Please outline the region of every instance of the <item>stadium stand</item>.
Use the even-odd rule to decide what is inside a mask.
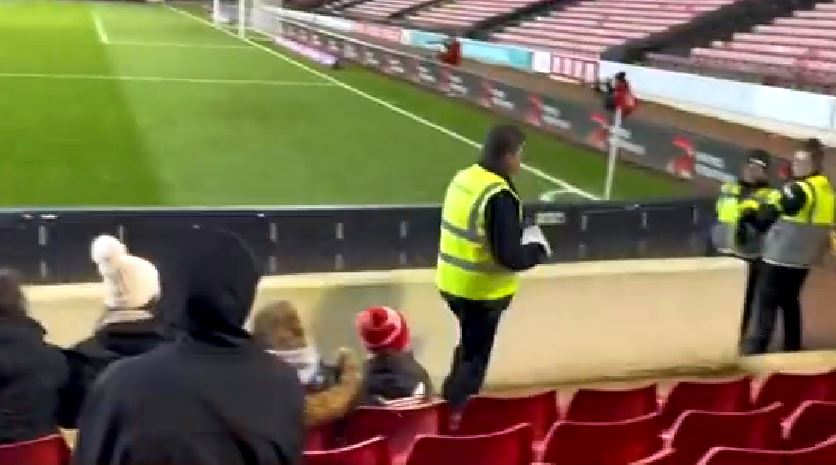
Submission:
[[[650,63],[667,67],[696,66],[703,70],[722,70],[727,72],[752,73],[760,75],[768,82],[770,77],[790,80],[802,84],[807,82],[828,84],[836,81],[836,3],[829,1],[816,4],[812,10],[797,10],[789,17],[780,17],[768,24],[757,25],[750,31],[735,32],[729,40],[716,40],[706,47],[694,47],[686,59],[663,54],[652,54]]]
[[[342,448],[338,449],[323,451],[306,451],[304,455],[305,465],[390,465],[390,459],[386,439],[382,437],[377,437],[366,441]]]
[[[469,400],[462,415],[459,426],[456,431],[456,435],[470,435],[483,434],[503,430],[521,423],[529,423],[532,427],[535,443],[543,440],[551,427],[559,418],[557,391],[547,391],[527,396],[513,397],[477,396]]]
[[[683,412],[690,410],[700,410],[718,412],[742,412],[750,409],[752,405],[751,397],[752,381],[748,376],[737,380],[718,382],[706,382],[686,381],[677,383],[671,390],[668,395],[663,401],[660,420],[665,427],[670,427]]]
[[[408,21],[417,25],[430,28],[465,30],[475,27],[485,21],[498,17],[510,14],[520,9],[532,6],[542,1],[540,0],[457,0],[452,2],[420,10],[408,17]]]
[[[565,420],[583,422],[606,422],[627,420],[654,413],[658,410],[657,387],[654,383],[646,386],[633,389],[611,390],[583,389],[578,390],[573,397],[567,409]]]
[[[784,465],[785,461],[785,455],[779,451],[767,451],[752,449],[746,449],[723,447],[718,447],[710,450],[708,454],[699,462],[699,465]]]
[[[532,434],[531,427],[527,424],[516,426],[507,430],[490,434],[462,437],[440,436],[423,436],[419,437],[407,461],[407,465],[443,465],[447,464],[466,465],[530,465],[532,458],[531,446],[532,442]]]
[[[786,420],[786,448],[797,449],[813,446],[831,437],[836,436],[836,402],[812,401],[806,401]]]
[[[755,399],[755,407],[763,407],[776,403],[780,403],[779,412],[784,418],[797,409],[804,401],[813,400],[836,400],[836,372],[826,372],[828,373],[810,374],[777,373],[768,377],[762,385]]]
[[[637,1],[615,0],[585,0],[563,8],[559,6],[551,14],[524,21],[518,25],[508,27],[491,35],[494,41],[556,51],[568,54],[578,54],[597,57],[610,47],[621,45],[629,41],[638,40],[688,22],[697,16],[717,9],[734,2],[734,0],[692,0],[685,2],[666,0],[643,0]]]
[[[370,0],[347,8],[342,12],[347,16],[354,16],[378,20],[385,19],[431,2],[427,0]]]
[[[812,447],[795,451],[786,452],[787,459],[785,465],[811,465],[836,463],[836,437],[833,437],[828,440]]]
[[[4,445],[0,445],[0,464],[7,465],[67,465],[70,461],[70,450],[63,436],[57,434],[38,439],[15,444]]]

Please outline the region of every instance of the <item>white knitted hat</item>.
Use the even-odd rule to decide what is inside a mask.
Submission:
[[[102,277],[105,290],[104,295],[104,304],[111,309],[137,309],[143,307],[161,294],[160,282],[158,270],[152,263],[144,259],[129,254],[126,246],[116,238],[108,235],[100,235],[93,240],[91,248],[91,257]]]

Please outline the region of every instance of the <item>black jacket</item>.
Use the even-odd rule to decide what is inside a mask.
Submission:
[[[100,373],[112,363],[125,358],[139,355],[149,352],[158,346],[164,339],[160,326],[153,318],[144,320],[130,321],[108,324],[96,330],[93,335],[65,351],[70,367],[70,377],[63,395],[60,423],[62,427],[73,428],[77,427],[77,418],[87,393]]]
[[[173,342],[165,342],[150,353],[115,362],[102,373],[89,394],[81,413],[75,465],[294,465],[300,463],[303,444],[303,418],[304,394],[295,371],[257,346],[242,327],[250,311],[259,276],[251,254],[236,236],[199,230],[186,234],[187,246],[180,247],[181,261],[176,278],[164,283],[163,305],[172,305],[165,310],[177,336]]]
[[[35,321],[26,317],[14,318],[0,318],[0,444],[5,444],[35,439],[58,432],[57,418],[59,403],[59,393],[67,379],[68,371],[65,359],[59,349],[44,342],[43,337],[45,333],[42,327]]]
[[[381,405],[383,400],[391,400],[410,397],[414,395],[416,389],[420,383],[424,383],[424,397],[431,398],[433,394],[433,387],[429,376],[425,369],[418,363],[411,351],[381,354],[369,358],[365,365],[363,383],[361,390],[361,405]]]
[[[520,204],[516,197],[507,191],[500,191],[489,199],[486,208],[485,217],[486,233],[491,252],[494,258],[498,263],[512,271],[523,271],[531,268],[542,262],[545,258],[545,251],[540,245],[536,244],[521,245],[522,227],[519,215]],[[498,171],[483,163],[482,167],[504,178],[515,191],[514,186],[510,179],[501,175]]]
[[[757,211],[744,214],[740,219],[741,224],[745,223],[754,226],[758,231],[765,232],[783,215],[794,215],[803,209],[807,202],[807,195],[800,183],[809,178],[804,178],[799,178],[784,185],[781,191],[780,205],[778,206],[767,204],[762,205]],[[810,177],[819,175],[819,173],[812,173]]]

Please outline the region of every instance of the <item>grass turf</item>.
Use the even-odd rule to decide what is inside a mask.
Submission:
[[[476,158],[476,148],[337,86],[301,68],[162,5],[12,0],[0,3],[0,125],[3,154],[0,160],[0,205],[260,205],[438,203],[450,176]],[[477,142],[498,119],[479,109],[357,67],[325,72],[350,85]],[[529,131],[525,162],[597,196],[603,188],[605,161],[601,156],[535,131]],[[623,165],[618,170],[614,192],[617,198],[663,197],[687,193],[686,186],[660,175]],[[517,179],[522,195],[528,199],[560,186],[526,172]]]

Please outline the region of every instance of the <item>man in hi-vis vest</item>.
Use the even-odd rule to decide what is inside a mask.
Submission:
[[[718,251],[725,255],[739,258],[747,262],[747,277],[741,325],[741,342],[746,333],[751,317],[754,294],[763,267],[761,257],[765,232],[740,219],[758,211],[763,204],[777,201],[781,192],[769,184],[769,171],[770,159],[769,154],[762,150],[756,149],[750,152],[738,179],[722,184],[716,207],[717,215],[717,223],[712,232],[713,243]]]
[[[509,305],[518,288],[518,272],[534,267],[551,254],[551,248],[537,225],[522,229],[522,205],[511,178],[520,171],[525,136],[518,127],[501,125],[491,129],[484,144],[480,162],[457,173],[447,189],[442,211],[442,221],[437,272],[437,286],[460,325],[460,341],[453,356],[452,370],[443,384],[443,394],[454,413],[460,412],[469,397],[479,392],[483,383],[500,318]]]
[[[746,354],[761,354],[767,352],[779,307],[782,311],[784,327],[783,350],[796,351],[802,348],[801,335],[802,331],[800,295],[811,266],[818,264],[828,250],[830,231],[834,223],[834,192],[829,180],[822,172],[824,148],[819,140],[810,138],[794,156],[792,165],[794,180],[782,187],[780,200],[773,204],[764,204],[757,214],[745,220],[769,226],[763,247],[763,258],[764,266],[756,292],[752,327],[745,339],[742,352]]]

